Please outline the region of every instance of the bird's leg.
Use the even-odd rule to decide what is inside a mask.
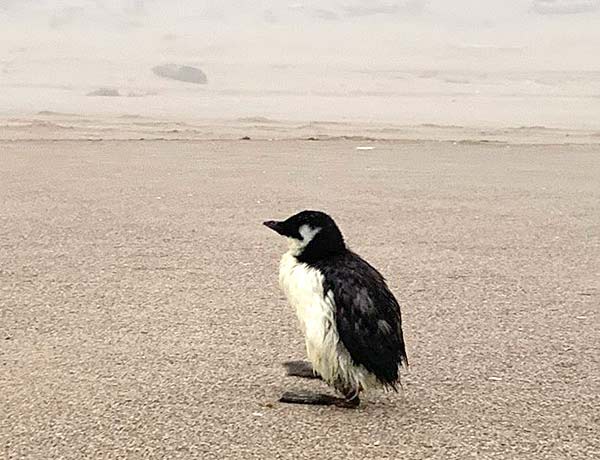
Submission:
[[[343,398],[321,393],[314,393],[306,391],[301,391],[285,392],[278,401],[293,404],[322,405],[335,406],[345,408],[357,408],[360,403],[359,395],[361,388],[354,388],[344,385],[340,382],[336,382],[333,387],[344,396]],[[314,370],[311,364],[306,361],[290,361],[284,363],[288,375],[306,378],[322,378]]]
[[[335,406],[343,408],[357,408],[360,402],[357,394],[351,399],[335,397],[327,394],[306,392],[307,391],[296,391],[294,392],[285,392],[281,397],[279,401],[281,402],[295,404],[318,405]]]
[[[350,386],[339,381],[336,381],[334,385],[337,391],[344,395],[343,403],[339,406],[342,407],[355,408],[359,406],[360,402],[359,394],[362,389],[362,386],[354,387]]]
[[[282,363],[286,369],[288,376],[293,376],[312,379],[319,379],[321,378],[317,372],[315,371],[310,363],[306,361],[290,361]]]
[[[353,391],[345,396],[343,404],[339,407],[356,408],[360,405],[359,391]]]

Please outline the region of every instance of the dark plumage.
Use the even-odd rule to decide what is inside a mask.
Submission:
[[[267,221],[265,225],[289,239],[289,251],[283,256],[280,266],[280,283],[290,302],[295,308],[306,336],[307,351],[313,370],[345,396],[343,404],[353,406],[358,405],[358,394],[374,381],[388,388],[396,389],[399,381],[399,366],[408,364],[402,330],[400,306],[386,284],[384,277],[372,266],[358,255],[347,248],[340,230],[331,217],[321,211],[303,211],[283,221]],[[325,395],[312,395],[285,394],[282,401],[318,404],[338,404]],[[307,369],[297,362],[288,363],[291,375],[307,377]]]
[[[322,272],[325,280],[324,291],[333,293],[336,307],[335,318],[339,336],[355,363],[363,365],[369,372],[373,373],[383,385],[395,389],[398,378],[398,366],[408,364],[401,325],[401,314],[399,305],[394,296],[387,287],[384,277],[373,267],[358,255],[347,249],[338,254],[314,262],[310,264]]]

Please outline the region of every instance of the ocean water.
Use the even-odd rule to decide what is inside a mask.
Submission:
[[[45,0],[37,2],[0,2],[0,116],[30,116],[45,111],[85,115],[126,115],[189,119],[261,117],[280,120],[320,120],[393,123],[408,125],[431,124],[448,125],[600,129],[600,16],[596,2],[486,2],[486,8],[464,1],[453,2],[453,9],[443,2],[396,1],[250,2],[242,1],[206,2]],[[164,79],[151,71],[154,66],[169,63],[199,67],[208,77],[207,85]]]

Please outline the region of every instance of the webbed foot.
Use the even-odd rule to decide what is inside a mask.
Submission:
[[[312,364],[307,361],[297,360],[299,361],[288,361],[283,363],[283,365],[286,369],[288,376],[294,376],[304,378],[315,379],[319,379],[321,378],[317,372],[313,370]]]

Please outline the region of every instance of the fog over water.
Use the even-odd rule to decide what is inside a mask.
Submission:
[[[158,117],[231,118],[253,116],[295,120],[349,120],[478,125],[600,127],[600,0],[445,1],[441,0],[370,1],[330,0],[310,1],[84,0],[58,1],[0,0],[0,112],[4,117],[50,111],[84,114],[133,114]],[[186,65],[188,81],[173,80],[152,70],[157,67],[177,70]],[[189,73],[189,66],[203,71],[208,82]]]

